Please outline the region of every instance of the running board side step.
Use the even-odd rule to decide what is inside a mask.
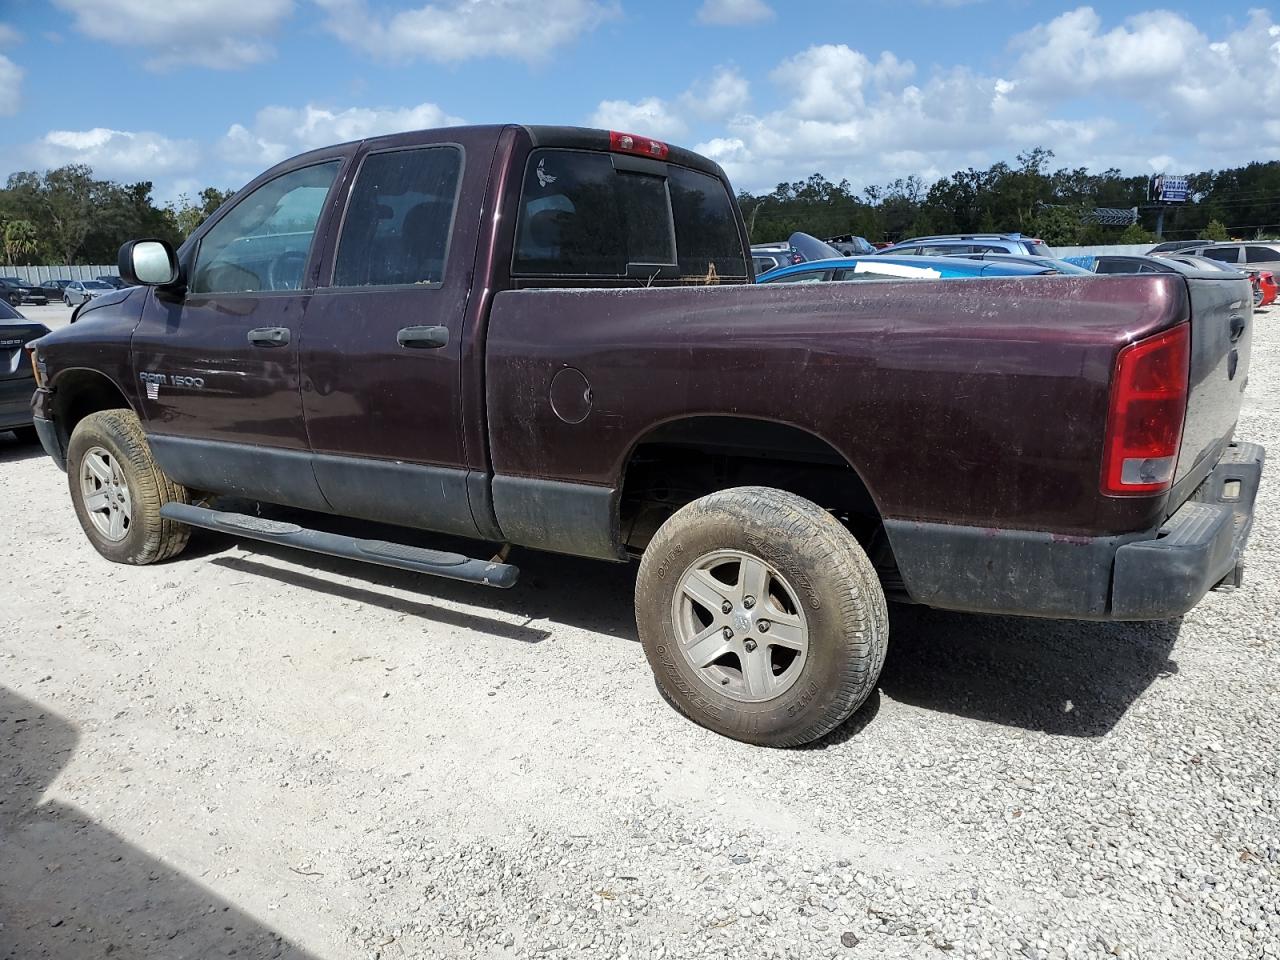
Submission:
[[[519,576],[519,568],[502,562],[474,559],[458,554],[376,540],[364,540],[301,527],[295,524],[174,502],[161,507],[161,517],[180,523],[333,556],[504,589],[514,586]]]

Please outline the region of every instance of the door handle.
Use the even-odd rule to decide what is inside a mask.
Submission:
[[[410,326],[399,330],[397,334],[397,341],[402,347],[432,349],[446,346],[449,338],[448,328],[444,326]]]
[[[1233,315],[1230,319],[1230,340],[1234,343],[1240,340],[1246,328],[1246,322],[1240,315]]]
[[[247,339],[252,345],[266,347],[275,347],[288,345],[290,341],[290,329],[282,327],[266,327],[253,329],[248,332]]]

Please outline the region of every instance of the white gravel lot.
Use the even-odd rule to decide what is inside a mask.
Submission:
[[[143,570],[111,565],[94,554],[75,522],[62,475],[41,453],[0,438],[0,958],[363,958],[1004,957],[1260,958],[1280,956],[1280,577],[1280,489],[1271,475],[1263,482],[1244,589],[1211,595],[1183,621],[1138,625],[1060,623],[895,609],[883,688],[846,727],[814,749],[775,752],[723,740],[683,720],[659,698],[633,632],[632,569],[522,552],[523,582],[506,594],[198,533],[187,555]],[[1280,450],[1280,309],[1258,314],[1250,390],[1237,436]]]

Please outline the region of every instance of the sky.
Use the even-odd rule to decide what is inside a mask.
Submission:
[[[724,166],[736,188],[758,192],[817,172],[860,188],[914,174],[929,181],[970,166],[983,167],[1037,145],[1055,151],[1055,165],[1139,174],[1188,172],[1280,158],[1280,15],[1256,3],[1147,3],[1116,0],[1089,5],[1024,0],[403,0],[0,0],[0,174],[86,162],[102,177],[128,182],[150,180],[162,202],[210,186],[236,188],[270,165],[309,148],[388,132],[461,123],[520,122],[598,126],[658,137],[709,155]]]

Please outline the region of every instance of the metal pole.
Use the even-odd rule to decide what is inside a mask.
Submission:
[[[1165,211],[1165,207],[1162,205],[1157,208],[1157,218],[1155,232],[1158,239],[1163,239],[1163,235]]]

